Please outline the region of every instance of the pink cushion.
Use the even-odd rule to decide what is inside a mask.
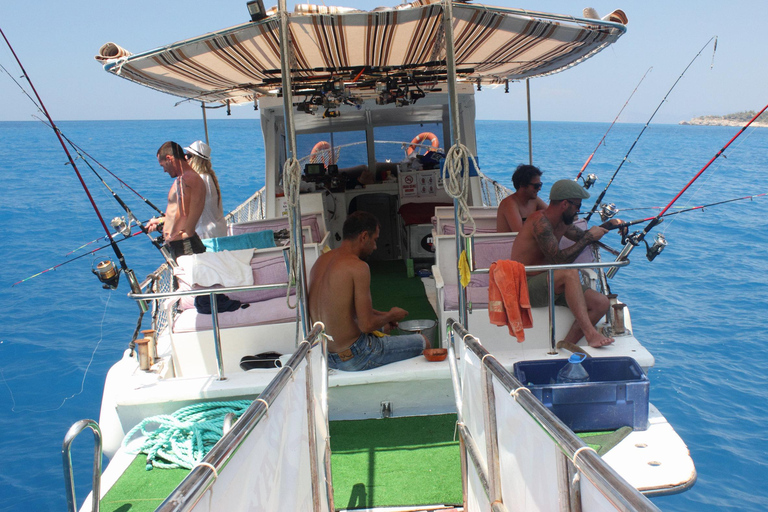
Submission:
[[[219,313],[218,320],[220,328],[228,328],[287,322],[294,321],[296,317],[296,310],[287,307],[285,296],[282,296],[254,304],[245,309],[239,309],[235,311]],[[173,333],[180,333],[193,332],[212,329],[212,319],[210,314],[200,314],[193,308],[184,311],[175,318],[173,326]],[[295,304],[296,298],[292,295],[291,304]]]
[[[268,255],[258,254],[251,259],[251,266],[255,285],[284,283],[288,280],[285,262],[282,252],[274,253]],[[242,292],[227,294],[232,300],[239,300],[244,303],[251,303],[263,301],[279,297],[286,297],[286,288],[276,288],[276,289]],[[177,275],[180,291],[203,288],[196,285],[191,286],[184,272],[178,269]],[[194,309],[194,297],[189,296],[180,298],[179,308],[183,310]],[[221,286],[215,286],[212,288],[221,288]]]

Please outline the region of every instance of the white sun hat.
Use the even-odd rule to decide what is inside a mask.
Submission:
[[[184,151],[205,159],[210,160],[211,149],[207,144],[199,140],[194,142],[189,146],[184,148]]]

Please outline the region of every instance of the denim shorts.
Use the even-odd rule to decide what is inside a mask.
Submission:
[[[353,356],[345,361],[336,353],[328,353],[328,364],[330,368],[346,371],[361,371],[376,368],[384,365],[418,356],[423,353],[425,346],[424,337],[420,334],[378,337],[369,333],[363,333],[349,348]]]

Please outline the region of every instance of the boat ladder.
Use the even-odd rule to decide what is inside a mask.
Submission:
[[[89,428],[93,431],[94,437],[93,487],[92,490],[92,512],[99,512],[100,487],[100,483],[102,468],[102,436],[100,428],[96,421],[89,419],[83,419],[72,425],[66,434],[64,440],[62,447],[62,454],[64,474],[68,506],[68,512],[77,512],[77,506],[76,502],[74,480],[71,457],[71,445],[75,438],[85,429]]]

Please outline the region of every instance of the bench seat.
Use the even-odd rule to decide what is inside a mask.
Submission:
[[[296,310],[287,307],[285,295],[259,302],[251,303],[249,307],[230,312],[220,312],[218,318],[219,325],[221,329],[254,325],[270,324],[284,322],[290,322],[296,319]],[[173,327],[173,333],[186,333],[212,329],[212,318],[210,314],[198,313],[195,308],[185,310],[174,318]],[[291,303],[295,305],[296,297],[292,294]]]

